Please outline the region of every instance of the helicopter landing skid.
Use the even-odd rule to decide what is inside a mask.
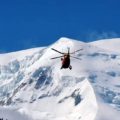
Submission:
[[[71,64],[69,67],[70,71],[72,68]]]

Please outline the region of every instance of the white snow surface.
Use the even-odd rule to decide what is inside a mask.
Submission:
[[[11,120],[119,120],[120,118],[120,54],[119,50],[120,46],[120,38],[115,39],[103,40],[87,43],[63,37],[50,46],[31,49],[15,52],[4,54],[0,54],[0,106],[1,104],[0,113],[0,118]],[[72,55],[81,59],[77,59],[71,58],[72,70],[66,69],[60,69],[61,65],[61,61],[60,58],[52,60],[50,58],[62,55],[50,49],[54,48],[62,52],[67,52],[69,46],[71,53],[79,49],[83,49],[82,50]]]

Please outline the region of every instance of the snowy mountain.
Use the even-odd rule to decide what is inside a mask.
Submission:
[[[0,54],[0,106],[1,104],[0,112],[0,118],[4,118],[10,120],[73,120],[120,120],[120,50],[119,52],[120,44],[120,39],[103,40],[87,43],[82,42],[74,40],[67,38],[61,38],[50,46],[31,49],[10,53],[4,54]],[[52,47],[63,52],[67,52],[67,47],[70,47],[70,51],[73,52],[79,49],[83,49],[73,55],[81,59],[79,60],[72,58],[71,59],[72,70],[66,69],[60,69],[61,65],[61,60],[59,59],[52,60],[49,58],[55,57],[61,55],[51,50]]]

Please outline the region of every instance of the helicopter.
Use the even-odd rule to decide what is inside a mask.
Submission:
[[[61,52],[53,48],[51,48],[52,50],[61,54],[63,55],[61,56],[50,58],[53,59],[61,58],[62,64],[61,69],[65,68],[63,69],[65,69],[69,68],[71,71],[72,67],[70,64],[70,57],[80,60],[82,59],[72,56],[71,55],[77,52],[83,50],[81,49],[80,49],[70,53],[70,48],[68,48],[68,53]]]

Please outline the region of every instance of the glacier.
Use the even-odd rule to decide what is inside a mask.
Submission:
[[[0,54],[0,114],[0,118],[11,120],[74,120],[119,120],[120,116],[120,50],[119,52],[120,44],[120,39],[118,38],[115,39],[101,40],[87,43],[64,37],[62,37],[57,41],[49,46],[43,47],[34,48],[10,53]],[[61,65],[61,60],[59,59],[51,60],[52,57],[59,56],[59,54],[51,50],[52,47],[63,52],[67,52],[68,46],[72,52],[76,51],[74,50],[83,49],[73,55],[81,59],[79,60],[71,58],[71,64],[73,68],[72,70],[66,69],[60,69]]]

